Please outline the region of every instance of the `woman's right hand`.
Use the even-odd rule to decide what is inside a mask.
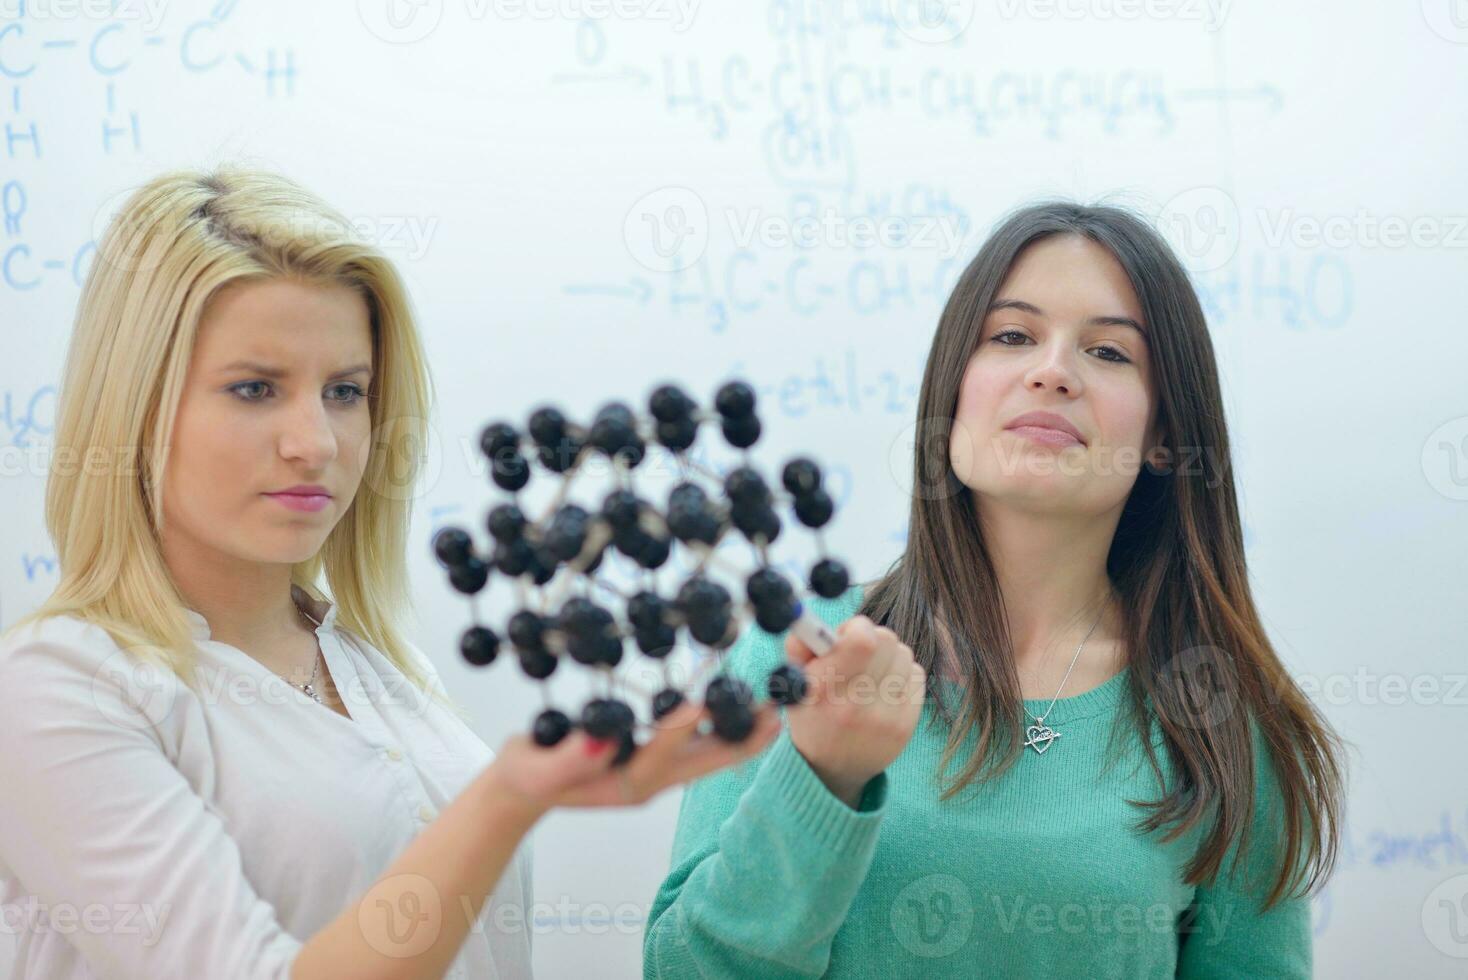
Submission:
[[[578,727],[552,748],[538,746],[526,735],[511,736],[482,774],[501,790],[519,800],[533,819],[553,807],[623,806],[641,804],[672,785],[689,782],[760,753],[778,734],[781,723],[779,710],[767,703],[754,708],[756,725],[744,742],[729,743],[715,735],[698,733],[699,722],[709,716],[706,707],[688,701],[656,723],[654,736],[639,748],[623,766],[611,766],[617,742],[594,739]]]
[[[877,626],[866,616],[856,616],[837,627],[838,642],[825,654],[819,657],[792,632],[786,635],[786,651],[790,661],[805,672],[810,688],[807,702],[788,716],[792,742],[830,791],[855,809],[867,782],[886,769],[910,741],[920,717],[926,693],[926,671],[915,661],[913,651],[889,628]]]

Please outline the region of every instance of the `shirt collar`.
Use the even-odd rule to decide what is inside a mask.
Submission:
[[[291,587],[293,599],[321,624],[318,630],[332,631],[337,617],[338,606],[327,598],[316,602],[298,586],[293,583]],[[196,641],[208,641],[211,637],[211,631],[207,621],[203,615],[194,609],[185,607],[185,614],[190,624],[193,637]]]

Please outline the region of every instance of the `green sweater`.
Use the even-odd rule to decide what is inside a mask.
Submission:
[[[1126,742],[1125,763],[1102,772],[1106,735],[1114,723],[1131,726],[1125,715],[1126,670],[1098,687],[1057,701],[1046,722],[1062,734],[1042,756],[1029,749],[1004,777],[941,803],[936,775],[946,733],[929,704],[910,743],[888,769],[869,782],[856,810],[829,792],[791,742],[787,728],[759,757],[696,782],[685,790],[668,875],[658,892],[646,924],[644,977],[1056,978],[1309,978],[1312,966],[1309,899],[1290,896],[1263,915],[1258,906],[1273,864],[1279,816],[1277,785],[1256,726],[1256,815],[1241,877],[1226,875],[1239,848],[1236,840],[1218,879],[1209,888],[1184,885],[1182,869],[1202,837],[1202,825],[1167,845],[1131,826],[1148,813],[1124,801],[1158,799],[1159,787],[1134,732]],[[760,688],[770,669],[784,660],[783,639],[752,626],[728,653],[729,670]],[[840,598],[808,602],[812,611],[833,626],[855,615],[863,592],[856,585]],[[1170,786],[1173,775],[1157,729],[1153,739]],[[1025,703],[1032,715],[1045,710],[1047,699]]]

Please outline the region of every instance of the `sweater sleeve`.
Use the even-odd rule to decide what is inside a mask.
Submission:
[[[684,793],[672,853],[672,869],[653,900],[644,941],[644,978],[731,977],[791,978],[821,976],[827,968],[833,939],[870,867],[887,798],[887,774],[882,772],[868,783],[855,810],[830,792],[793,745],[787,728],[756,758],[693,783]],[[784,661],[783,639],[751,626],[728,653],[728,669],[760,691],[771,669]]]
[[[1227,875],[1237,856],[1238,841],[1231,846],[1219,875],[1211,885],[1198,888],[1186,915],[1192,920],[1181,946],[1177,976],[1181,980],[1297,980],[1307,980],[1313,975],[1310,898],[1288,893],[1267,912],[1261,908],[1281,864],[1283,849],[1278,838],[1283,828],[1283,807],[1278,779],[1258,725],[1251,719],[1256,779],[1255,803],[1249,846],[1235,876]]]

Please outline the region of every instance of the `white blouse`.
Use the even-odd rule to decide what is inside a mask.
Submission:
[[[493,753],[460,719],[426,696],[371,644],[335,627],[336,605],[314,603],[297,589],[294,594],[313,614],[324,662],[352,720],[314,701],[237,647],[211,640],[205,617],[190,610],[199,652],[200,695],[172,674],[123,652],[104,631],[73,617],[54,617],[16,630],[0,646],[0,899],[6,930],[16,935],[16,978],[111,978],[115,980],[287,980],[300,946],[369,889],[414,838],[493,758]],[[530,977],[531,841],[527,837],[480,913],[446,977],[464,979]],[[389,931],[406,939],[415,924],[413,908],[379,909]],[[411,650],[440,691],[438,673],[420,649]],[[444,915],[465,914],[462,902],[445,905]]]

